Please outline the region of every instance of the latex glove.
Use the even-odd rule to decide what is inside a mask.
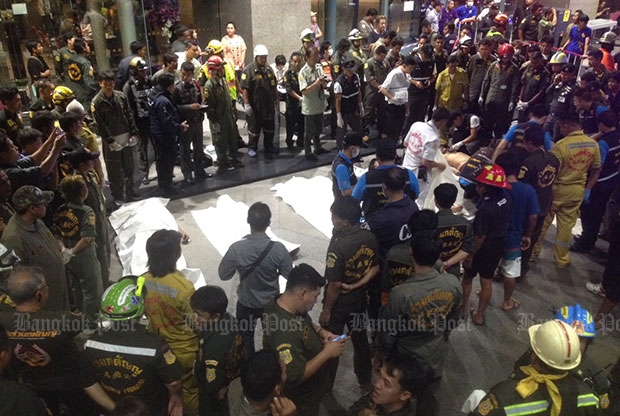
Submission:
[[[121,151],[123,148],[120,144],[115,141],[112,141],[112,142],[108,144],[111,151]]]
[[[482,97],[481,96],[478,100],[478,105],[482,108],[484,104],[484,101]]]
[[[341,113],[338,113],[337,116],[337,127],[340,128],[344,128],[345,126],[344,120]]]
[[[514,111],[515,105],[512,101],[510,104],[509,102],[508,108],[508,112],[511,113]]]
[[[245,106],[244,104],[244,109],[247,117],[252,117],[253,115],[253,110],[250,104],[246,104]]]
[[[70,261],[73,256],[74,258],[74,254],[72,250],[67,248],[63,248],[62,251],[62,253],[63,263],[66,264]]]
[[[360,117],[363,117],[365,111],[364,110],[364,105],[361,103],[359,103],[358,108],[359,113]]]
[[[128,145],[130,147],[136,146],[139,142],[139,138],[136,136],[132,136],[129,138]]]
[[[214,133],[220,133],[221,131],[221,124],[217,122],[213,122],[215,123],[211,123],[211,132]]]
[[[461,141],[451,146],[449,149],[450,152],[456,152],[463,146],[463,142]]]
[[[590,202],[589,199],[591,194],[591,190],[589,189],[584,189],[584,193],[583,200],[584,203],[588,203]]]
[[[521,102],[522,106],[521,110],[524,111],[526,111],[528,109],[529,105],[529,103],[527,102]]]

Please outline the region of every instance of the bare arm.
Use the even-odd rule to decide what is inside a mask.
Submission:
[[[437,168],[440,170],[444,170],[446,166],[444,165],[446,164],[439,163],[425,159],[423,159],[422,162],[423,165],[429,169],[436,168]]]
[[[591,190],[594,186],[598,180],[600,175],[601,169],[602,168],[594,168],[592,169],[591,169],[589,173],[590,173],[588,180],[585,187],[587,190]]]
[[[330,359],[340,356],[344,350],[345,343],[348,338],[337,341],[329,341],[324,344],[322,351],[309,361],[306,363],[305,370],[303,375],[302,382],[310,378]]]
[[[41,170],[43,174],[48,175],[56,168],[57,160],[66,142],[64,133],[56,137],[53,144],[51,152],[49,152],[47,156],[43,161],[40,166]]]
[[[166,385],[169,392],[168,413],[169,416],[183,416],[183,404],[182,400],[181,389],[182,385],[180,380],[178,380]]]
[[[492,161],[495,161],[498,156],[505,150],[508,144],[508,141],[504,139],[501,139],[493,154],[492,159]]]
[[[43,162],[55,140],[57,129],[54,129],[48,138],[39,149],[32,154],[30,156],[36,165],[40,165]]]
[[[359,288],[365,285],[375,278],[379,271],[379,265],[376,265],[371,268],[368,271],[363,277],[353,284],[345,284],[343,283],[341,287],[344,292],[349,292]]]
[[[86,237],[81,237],[80,239],[73,248],[72,251],[73,255],[77,255],[78,254],[87,248],[89,244],[93,241],[93,237],[85,236]]]
[[[114,401],[113,401],[98,382],[88,387],[85,387],[84,390],[89,397],[98,404],[102,407],[108,411],[112,411],[116,405]]]

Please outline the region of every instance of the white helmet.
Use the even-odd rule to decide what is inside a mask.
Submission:
[[[567,55],[563,52],[559,51],[560,52],[557,52],[552,56],[550,60],[550,64],[563,64],[568,63],[568,59]]]
[[[560,370],[570,370],[578,366],[581,361],[580,340],[575,330],[569,325],[557,319],[546,322],[541,325],[535,325],[529,328],[530,342],[532,348],[534,352],[541,361],[550,367]]]
[[[261,56],[267,56],[268,54],[268,50],[266,46],[261,44],[254,46],[253,55],[254,57]]]
[[[363,39],[363,35],[361,33],[358,29],[353,29],[349,32],[348,39],[349,40],[359,40]]]

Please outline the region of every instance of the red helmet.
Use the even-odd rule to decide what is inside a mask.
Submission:
[[[505,26],[508,22],[509,19],[507,15],[503,13],[499,13],[494,19],[494,24],[498,26]]]
[[[485,165],[480,173],[476,178],[476,182],[487,185],[507,189],[511,189],[511,185],[506,181],[506,176],[504,170],[498,165],[494,164],[492,165]]]
[[[514,49],[509,43],[505,43],[501,45],[500,45],[498,50],[498,54],[500,58],[510,55],[510,56],[514,55]]]
[[[222,58],[221,57],[216,55],[213,55],[207,59],[207,65],[208,69],[218,69],[222,67],[224,62]]]

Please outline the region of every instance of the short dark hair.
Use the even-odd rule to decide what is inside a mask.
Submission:
[[[580,80],[587,83],[589,82],[596,81],[597,79],[595,74],[591,71],[587,71],[580,75]]]
[[[450,54],[447,60],[448,65],[449,64],[454,63],[458,63],[458,61],[459,61],[457,56]]]
[[[382,161],[392,161],[396,158],[397,150],[396,144],[391,140],[380,140],[377,145],[376,152],[376,156],[377,160]]]
[[[579,22],[583,22],[588,23],[589,21],[589,16],[585,14],[582,14],[578,17],[577,21]]]
[[[46,127],[49,127],[55,123],[55,119],[51,111],[48,110],[36,111],[31,121],[31,127],[38,130],[42,131],[46,130]]]
[[[1,324],[0,325],[0,351],[8,351],[12,349],[12,344],[10,341],[6,328]]]
[[[249,207],[247,221],[251,228],[258,231],[264,231],[270,225],[271,217],[271,212],[269,207],[267,204],[260,202],[256,202]]]
[[[181,71],[186,72],[194,72],[195,68],[194,64],[191,62],[186,61],[181,64]]]
[[[40,79],[34,83],[38,91],[39,91],[45,88],[50,88],[54,86],[54,85],[50,80],[46,79]]]
[[[226,26],[231,25],[235,28],[236,31],[236,24],[232,21],[228,21],[226,24]]]
[[[600,123],[609,128],[616,127],[617,127],[618,123],[618,118],[615,112],[611,110],[606,110],[597,115],[597,119],[598,123]]]
[[[586,88],[579,88],[575,91],[574,96],[584,101],[592,101],[592,99],[590,91]]]
[[[436,230],[427,230],[413,232],[410,242],[413,259],[418,264],[424,266],[433,266],[440,256],[442,251],[442,243],[437,234]]]
[[[170,230],[162,229],[153,233],[148,239],[146,243],[146,251],[148,259],[148,264],[149,272],[155,277],[163,277],[175,271],[177,261],[181,254],[181,234],[175,230]]]
[[[114,81],[116,78],[113,72],[109,71],[103,71],[99,73],[98,77],[98,81]]]
[[[313,290],[321,288],[325,285],[325,279],[312,266],[302,263],[293,268],[287,277],[286,290],[288,292],[293,291],[298,288]]]
[[[540,41],[541,45],[543,43],[551,44],[552,46],[554,42],[552,37],[548,36],[543,36]]]
[[[456,27],[456,26],[454,22],[449,22],[451,23],[448,23],[444,26],[449,30],[447,31],[454,32]]]
[[[410,66],[414,66],[416,62],[414,56],[408,55],[404,57],[404,59],[402,64],[405,65]]]
[[[130,50],[132,54],[137,54],[141,49],[145,47],[145,45],[142,41],[138,40],[137,40],[130,42]]]
[[[358,201],[350,196],[346,196],[341,198],[336,199],[334,203],[331,205],[330,210],[333,214],[342,219],[348,221],[350,225],[354,225],[359,224],[361,216],[361,209]]]
[[[175,61],[176,60],[177,62],[179,58],[178,57],[176,54],[169,52],[165,54],[164,53],[163,59],[164,65],[168,65]]]
[[[480,41],[480,45],[483,45],[488,47],[492,49],[494,45],[494,42],[492,38],[484,38]]]
[[[175,81],[174,77],[175,76],[170,73],[162,73],[164,74],[160,74],[157,78],[157,83],[160,88],[164,90],[168,89],[171,85],[174,85]]]
[[[431,25],[430,21],[426,20],[423,20],[421,24],[421,27],[431,26]]]
[[[374,53],[375,54],[379,55],[383,54],[387,54],[388,51],[385,45],[379,45],[375,48]]]
[[[401,46],[401,48],[404,44],[404,41],[402,37],[398,36],[397,36],[393,38],[390,44],[393,47],[397,46]]]
[[[19,95],[19,91],[17,88],[13,87],[6,87],[8,88],[4,88],[0,89],[0,102],[5,103],[11,100],[16,96]]]
[[[287,61],[285,56],[280,54],[275,57],[275,64],[278,65],[286,65]]]
[[[437,214],[433,211],[428,209],[422,209],[424,210],[415,211],[409,219],[408,224],[409,229],[412,233],[421,231],[426,230],[436,230],[438,226],[438,218]]]
[[[403,191],[405,187],[408,176],[408,171],[402,168],[398,167],[394,167],[387,169],[384,173],[383,182],[383,186],[389,190],[394,192]]]
[[[193,47],[194,46],[196,46],[195,43],[190,40],[186,40],[185,42],[184,40],[185,49],[186,51]],[[185,32],[184,30],[183,32]]]
[[[72,111],[67,111],[60,116],[59,121],[59,125],[62,130],[66,132],[76,123],[82,123],[82,117],[78,114]]]
[[[351,46],[351,42],[347,39],[343,38],[338,42],[337,49],[340,50],[346,50],[350,48]]]
[[[439,40],[443,40],[441,41],[445,40],[445,38],[442,34],[439,34],[435,36],[435,41]]]
[[[279,352],[274,350],[263,349],[254,353],[242,366],[240,374],[241,383],[245,397],[253,401],[260,402],[269,398],[278,384],[282,382],[282,371]]]
[[[533,105],[529,110],[528,113],[531,113],[534,117],[541,118],[549,115],[549,111],[546,105],[541,103]]]
[[[545,134],[543,129],[540,125],[532,123],[527,127],[524,131],[523,139],[525,143],[530,143],[534,146],[538,148],[544,145],[544,138]]]
[[[27,146],[35,142],[39,139],[43,140],[43,133],[37,129],[31,128],[26,128],[18,137],[18,141],[19,145],[22,149]]]
[[[42,43],[38,40],[31,40],[26,43],[26,47],[30,54],[34,56],[34,52],[37,48],[39,44],[41,44]]]
[[[367,11],[366,16],[374,16],[378,15],[378,10],[375,8],[369,8]]]
[[[502,153],[498,156],[496,160],[496,164],[500,166],[505,172],[506,176],[511,175],[517,175],[519,171],[520,167],[517,158],[512,152],[508,151]]]
[[[9,151],[12,147],[10,147],[14,144],[10,138],[4,132],[0,132],[0,153],[4,153]]]
[[[601,61],[603,58],[603,52],[599,50],[591,50],[587,52],[588,57],[592,57],[599,61]]]
[[[325,41],[321,43],[319,48],[319,52],[322,54],[326,51],[332,46],[331,42],[327,41]],[[301,53],[298,55],[301,56]],[[292,53],[291,56],[292,58]]]
[[[305,58],[309,58],[312,54],[313,52],[317,50],[317,48],[313,46],[311,46],[305,50]]]
[[[393,377],[397,371],[399,374],[399,385],[401,386],[401,390],[409,392],[413,396],[418,396],[425,389],[428,382],[427,371],[418,361],[407,355],[396,352],[392,352],[384,359],[383,366],[385,367],[387,374]]]
[[[419,40],[424,39],[428,40],[429,38],[430,37],[426,34],[420,34],[418,38],[418,43],[419,41]]]
[[[433,112],[432,117],[432,121],[437,122],[448,119],[450,114],[450,113],[447,109],[442,107],[439,107]]]
[[[114,408],[110,413],[110,416],[146,416],[150,415],[149,409],[144,401],[140,398],[136,396],[128,395],[119,400]]]
[[[86,48],[86,43],[84,39],[82,38],[76,38],[74,41],[73,48],[74,46],[74,51],[78,54],[82,54],[85,52]]]
[[[458,191],[457,187],[451,183],[442,183],[435,188],[434,193],[435,202],[436,202],[438,206],[444,209],[450,209],[455,202],[457,197]]]
[[[190,305],[192,309],[204,312],[207,312],[212,315],[216,314],[225,315],[228,304],[228,299],[224,290],[220,286],[208,285],[200,288],[195,291],[190,298]]]
[[[290,60],[291,60],[295,57],[298,57],[303,58],[303,56],[301,52],[297,50],[295,51],[293,51],[290,56]]]

